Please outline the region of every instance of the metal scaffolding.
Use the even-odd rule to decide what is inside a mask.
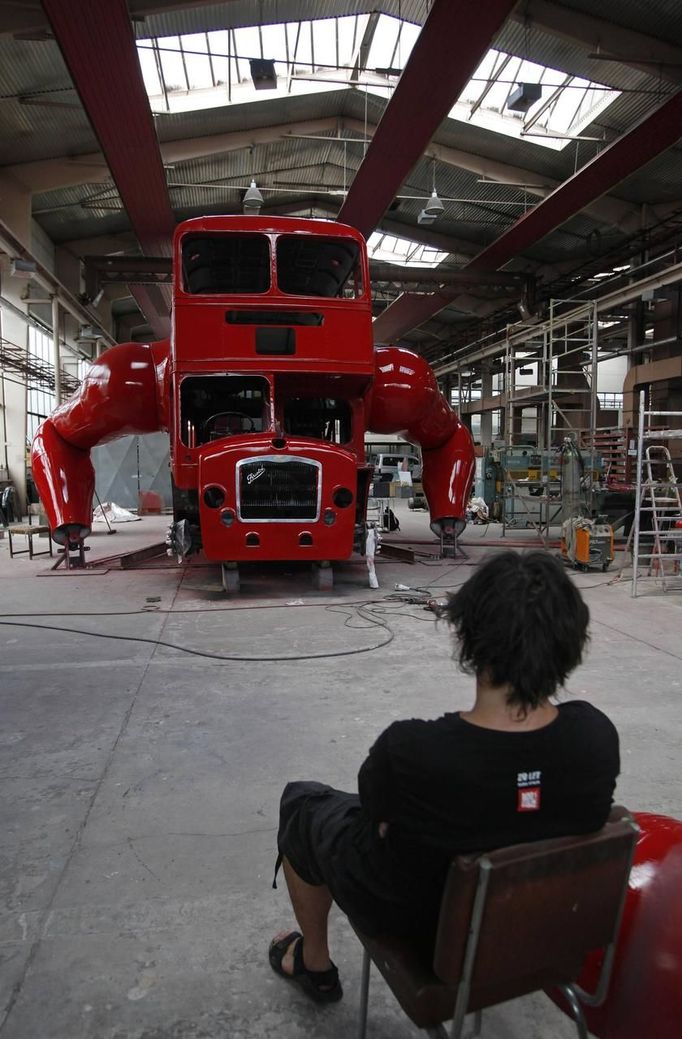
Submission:
[[[507,526],[516,526],[521,522],[534,527],[543,542],[548,538],[550,526],[562,521],[561,452],[565,439],[569,438],[578,446],[582,434],[596,430],[598,407],[597,387],[598,341],[597,302],[571,308],[578,300],[550,300],[548,320],[541,325],[529,327],[527,337],[521,337],[516,330],[506,343],[503,398],[505,403],[504,448],[502,459],[504,504],[502,518],[504,535]],[[535,449],[528,459],[519,458],[514,448],[524,443],[523,411],[533,408],[536,428],[528,437],[533,440]],[[595,468],[594,436],[589,436],[585,470],[592,474]],[[536,379],[533,385],[519,385],[518,375],[523,369],[536,367]],[[587,478],[584,486],[585,506],[589,513],[592,506],[592,478]]]

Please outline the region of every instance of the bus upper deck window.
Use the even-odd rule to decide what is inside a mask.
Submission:
[[[187,235],[182,242],[183,289],[192,294],[246,294],[267,292],[270,287],[270,251],[268,238],[258,233],[208,234]]]
[[[317,297],[354,299],[363,295],[361,256],[359,244],[349,238],[297,234],[279,236],[277,243],[277,277],[279,290],[286,294]]]

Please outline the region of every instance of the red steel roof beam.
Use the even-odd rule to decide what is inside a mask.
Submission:
[[[650,115],[614,142],[515,222],[508,230],[466,265],[472,269],[491,270],[499,268],[562,224],[675,143],[682,135],[682,91],[678,91]]]
[[[464,266],[464,270],[497,270],[561,225],[675,143],[682,135],[682,91],[678,91],[632,129],[615,141],[514,223],[508,230]],[[393,342],[438,313],[446,305],[441,294],[420,296],[402,293],[374,322],[374,334],[376,342]]]
[[[49,20],[73,82],[104,155],[135,234],[144,253],[152,255],[170,255],[172,235],[176,221],[171,207],[159,145],[139,62],[126,0],[42,0],[42,6]],[[170,326],[168,315],[149,306],[146,315],[159,339],[168,334]]]
[[[375,229],[410,171],[421,157],[430,140],[445,118],[488,49],[494,37],[516,4],[516,0],[490,0],[473,6],[469,0],[434,0],[433,5],[375,133],[338,216],[338,220],[356,226],[366,237]]]

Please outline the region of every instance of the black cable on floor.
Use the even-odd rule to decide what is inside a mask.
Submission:
[[[63,634],[70,633],[98,638],[145,643],[157,646],[161,646],[200,657],[228,662],[279,662],[324,659],[362,654],[375,651],[391,643],[395,636],[389,625],[378,618],[369,617],[362,613],[360,608],[359,613],[370,621],[370,626],[383,627],[389,636],[373,646],[315,654],[305,654],[285,656],[250,656],[217,654],[193,649],[165,641],[137,636],[119,635],[31,623],[22,621],[0,621],[0,626],[11,627],[24,627],[56,631]]]

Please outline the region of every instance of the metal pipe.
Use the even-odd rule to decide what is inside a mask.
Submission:
[[[51,300],[51,309],[54,361],[55,385],[55,406],[59,406],[62,402],[61,356],[59,329],[59,301],[55,293]]]
[[[677,344],[682,340],[678,333],[677,335],[671,336],[657,340],[645,340],[641,343],[627,348],[619,353],[634,353],[666,345]]]
[[[597,313],[607,312],[611,309],[638,298],[645,290],[661,288],[682,280],[682,263],[677,263],[664,272],[652,275],[625,288],[609,294],[595,301],[587,302],[562,315],[562,321],[566,322],[584,317],[596,303]],[[477,361],[504,354],[504,342],[497,341],[493,344],[470,352],[467,347],[460,350],[458,358],[433,369],[438,377],[456,369],[462,361],[471,364]],[[508,338],[511,343],[523,343],[529,338],[541,335],[550,322],[546,321],[534,326],[510,334]]]
[[[591,376],[590,417],[590,477],[587,492],[589,511],[591,517],[594,498],[593,476],[595,465],[595,439],[599,407],[598,393],[599,339],[598,317],[596,303],[591,318],[592,330]]]
[[[4,467],[9,478],[9,462],[6,413],[6,403],[5,374],[3,368],[0,366],[0,390],[2,401],[3,433],[3,437],[5,464]]]
[[[631,588],[631,596],[636,598],[638,573],[640,538],[640,514],[642,499],[641,479],[643,458],[644,419],[645,391],[641,390],[639,400],[637,458],[635,514],[634,519],[632,554],[633,564],[633,570]]]

